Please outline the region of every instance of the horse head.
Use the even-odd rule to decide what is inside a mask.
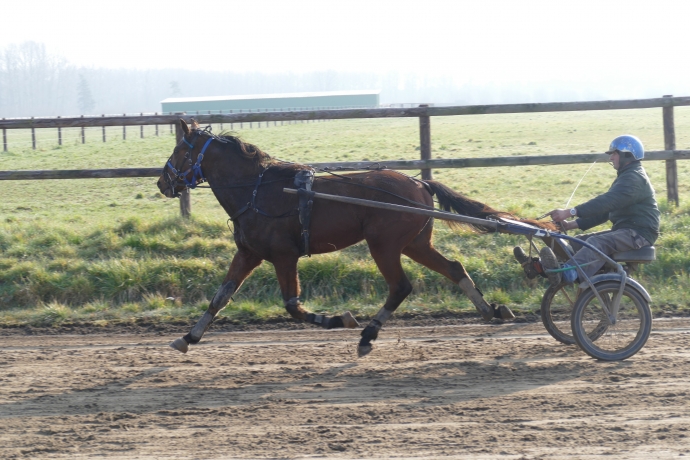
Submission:
[[[193,118],[190,126],[181,118],[180,123],[183,132],[183,136],[164,166],[162,173],[157,182],[158,189],[168,198],[178,197],[183,190],[195,187],[206,180],[201,168],[201,164],[205,151],[213,137],[205,136],[205,132]],[[201,142],[208,137],[205,143]]]

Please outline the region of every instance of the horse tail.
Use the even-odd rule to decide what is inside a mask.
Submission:
[[[481,202],[468,198],[437,181],[427,180],[426,182],[431,190],[432,194],[436,196],[440,209],[449,212],[454,212],[461,215],[485,219],[490,218],[494,219],[505,218],[519,221],[549,230],[557,230],[555,224],[548,222],[542,222],[532,219],[523,219],[509,212],[497,210]],[[450,227],[464,227],[469,228],[480,233],[487,233],[494,230],[490,228],[477,225],[459,223],[454,221],[445,221]]]

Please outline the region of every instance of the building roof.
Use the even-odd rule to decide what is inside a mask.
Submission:
[[[295,93],[285,93],[267,94],[247,95],[225,96],[201,97],[169,98],[164,99],[161,103],[199,102],[218,101],[243,100],[266,99],[284,99],[295,98],[314,97],[337,96],[364,95],[378,95],[381,90],[356,90],[352,91],[313,92]]]

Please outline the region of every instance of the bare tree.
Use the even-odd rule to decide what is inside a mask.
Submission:
[[[2,103],[0,107],[3,116],[21,116],[54,114],[63,105],[65,82],[71,78],[70,68],[64,59],[52,56],[47,53],[43,44],[28,41],[17,45],[10,45],[0,53],[0,99]]]
[[[82,114],[86,114],[91,112],[95,106],[95,102],[92,95],[90,87],[86,79],[83,74],[80,74],[77,92],[78,94],[78,105],[80,110]]]

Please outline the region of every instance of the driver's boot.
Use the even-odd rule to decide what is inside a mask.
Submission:
[[[547,277],[540,262],[538,257],[529,257],[520,246],[516,246],[513,251],[515,259],[521,264],[526,275],[529,279],[533,279],[538,276]]]

